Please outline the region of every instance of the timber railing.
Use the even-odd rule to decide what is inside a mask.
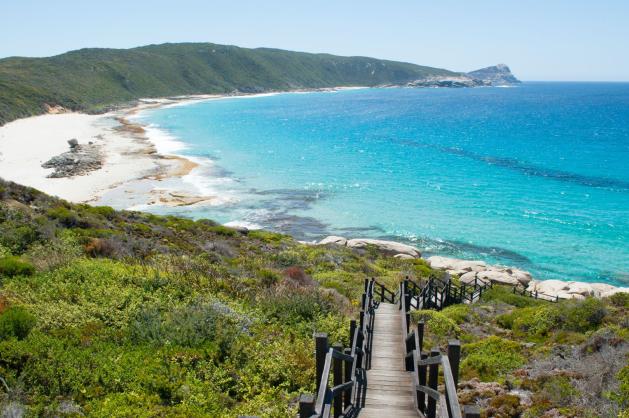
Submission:
[[[423,283],[418,285],[414,282],[407,279],[400,283],[400,294],[408,294],[410,299],[406,302],[408,306],[417,309],[431,309],[440,310],[452,304],[465,303],[473,303],[479,300],[485,290],[493,286],[491,282],[475,279],[472,283],[456,285],[446,273],[444,279],[440,279],[433,276]]]
[[[536,299],[557,303],[560,299],[558,295],[550,295],[542,293],[535,291],[529,291],[525,289],[519,289],[518,286],[513,286],[513,293],[519,295],[529,297]]]
[[[438,348],[433,348],[428,354],[423,351],[423,344],[425,325],[423,321],[419,321],[415,329],[410,330],[410,304],[411,296],[406,290],[412,288],[406,279],[400,286],[401,291],[400,308],[403,313],[402,322],[402,333],[404,338],[405,354],[404,362],[405,370],[412,373],[412,381],[413,399],[416,411],[421,418],[473,418],[481,417],[478,406],[466,406],[463,414],[458,400],[457,393],[461,348],[459,340],[453,340],[449,342],[446,355],[442,354]],[[440,367],[443,375],[444,393],[440,393],[438,389]]]
[[[315,334],[316,375],[317,391],[316,399],[311,395],[301,395],[299,406],[299,418],[355,417],[363,405],[366,391],[366,370],[370,369],[373,337],[374,316],[378,303],[374,298],[374,287],[376,283],[374,279],[366,280],[364,292],[361,299],[361,307],[358,326],[355,320],[350,322],[349,337],[352,346],[344,349],[339,343],[329,348],[327,334]],[[384,290],[381,295],[387,294]]]

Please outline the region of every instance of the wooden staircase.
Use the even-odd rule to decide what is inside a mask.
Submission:
[[[424,323],[411,324],[411,308],[440,309],[454,303],[473,303],[482,293],[485,287],[474,284],[472,288],[456,287],[451,282],[432,279],[418,286],[408,280],[401,282],[398,292],[393,292],[373,279],[365,281],[358,321],[351,321],[349,333],[351,346],[346,348],[339,345],[329,346],[326,334],[315,334],[315,348],[317,395],[302,394],[299,403],[299,418],[464,418],[481,418],[478,406],[466,406],[463,415],[456,395],[460,354],[460,344],[455,339],[449,343],[447,354],[434,347],[429,353],[423,350]],[[440,374],[443,375],[444,388],[440,393],[439,386]]]
[[[375,315],[373,336],[371,368],[367,372],[367,388],[364,406],[359,413],[360,418],[396,417],[403,418],[418,418],[413,401],[412,379],[410,374],[405,370],[404,363],[405,353],[403,341],[402,323],[403,317],[398,305],[389,303],[380,303]]]

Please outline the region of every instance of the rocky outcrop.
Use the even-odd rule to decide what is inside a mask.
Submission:
[[[617,287],[602,283],[589,283],[573,281],[549,280],[534,280],[530,272],[521,269],[496,265],[489,265],[483,261],[477,260],[465,260],[440,256],[432,256],[425,259],[431,268],[443,270],[449,274],[458,276],[460,281],[465,284],[480,283],[493,283],[518,287],[531,292],[537,292],[540,299],[554,300],[557,296],[561,299],[582,299],[588,296],[603,298],[621,292],[629,292],[629,287]],[[339,236],[328,236],[313,245],[337,245],[360,249],[373,246],[385,253],[401,259],[415,259],[421,257],[421,251],[415,247],[397,242],[365,238],[349,239]]]
[[[550,280],[534,280],[529,272],[515,268],[488,265],[481,261],[471,261],[439,256],[433,256],[426,259],[431,268],[444,270],[451,275],[458,275],[461,282],[467,284],[478,282],[489,282],[513,286],[520,286],[530,292],[537,292],[541,299],[554,300],[557,296],[561,299],[582,299],[588,296],[602,298],[621,292],[629,292],[629,287],[617,287],[602,283],[591,283],[572,281]]]
[[[413,81],[407,84],[407,87],[438,87],[457,88],[470,87],[487,86],[491,85],[463,74],[458,76],[451,76],[439,77],[435,76]]]
[[[369,246],[373,246],[377,248],[381,251],[392,255],[405,254],[417,258],[421,257],[421,252],[416,248],[412,246],[391,241],[361,238],[363,239],[351,239],[347,241],[346,246],[352,248],[365,248]]]
[[[504,86],[517,84],[521,83],[511,72],[509,67],[504,64],[499,64],[497,65],[488,67],[467,73],[467,76],[492,86]]]
[[[92,171],[100,169],[103,164],[103,157],[101,151],[100,146],[96,145],[91,142],[87,144],[79,144],[76,139],[70,139],[68,143],[70,147],[70,151],[64,153],[54,157],[42,164],[43,168],[55,169],[46,177],[53,178],[58,178],[78,176],[86,174]]]
[[[439,76],[431,76],[412,81],[406,84],[407,87],[440,87],[457,88],[470,87],[493,86],[504,86],[513,85],[521,83],[511,72],[508,66],[504,64],[497,65],[488,67],[467,73],[462,73],[457,75]]]
[[[542,281],[534,280],[528,284],[527,290],[531,292],[536,292],[556,296],[566,299],[581,299],[590,296],[601,298],[608,297],[621,292],[625,292],[629,293],[629,287],[617,287],[602,283],[589,283],[573,281],[547,280]]]
[[[326,245],[330,244],[337,245],[346,246],[350,248],[361,249],[372,246],[385,253],[400,258],[418,258],[422,256],[420,250],[412,246],[392,241],[381,240],[365,238],[349,239],[338,236],[328,236],[317,243],[317,245]]]
[[[329,236],[325,238],[318,242],[319,245],[332,244],[341,245],[339,246],[344,246],[346,245],[348,240],[346,238],[338,236]]]
[[[531,274],[523,270],[498,266],[491,266],[482,261],[473,261],[437,256],[432,256],[426,260],[432,268],[444,270],[450,274],[460,276],[460,280],[465,283],[471,283],[478,279],[483,282],[491,282],[516,286],[517,285],[527,285],[532,279]]]

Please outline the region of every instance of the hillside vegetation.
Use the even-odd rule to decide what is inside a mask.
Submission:
[[[432,272],[421,260],[400,260],[380,255],[376,250],[354,251],[350,249],[302,246],[289,237],[261,231],[242,233],[205,220],[198,221],[133,212],[117,212],[109,208],[70,204],[26,187],[0,181],[0,396],[0,413],[25,412],[30,416],[86,415],[100,417],[186,416],[233,417],[244,415],[283,418],[292,415],[299,392],[314,392],[313,331],[327,332],[332,340],[346,344],[350,317],[354,319],[365,276],[379,276],[393,288],[405,274],[417,278]]]
[[[356,316],[364,277],[376,277],[393,290],[405,275],[416,281],[436,273],[421,260],[405,260],[382,255],[374,248],[358,250],[345,247],[303,245],[286,236],[262,231],[241,232],[212,222],[71,204],[26,187],[0,181],[0,416],[187,417],[235,417],[242,415],[283,418],[295,415],[298,394],[314,391],[313,332],[320,331],[347,346],[348,322]],[[412,318],[426,320],[426,348],[446,345],[450,337],[462,341],[461,404],[481,404],[484,417],[629,417],[629,294],[619,294],[605,300],[564,301],[554,304],[514,295],[509,290],[495,286],[475,305],[453,305],[441,311],[415,311]]]
[[[446,70],[405,63],[362,57],[344,57],[325,54],[314,54],[262,48],[252,49],[206,43],[153,45],[124,50],[114,49],[83,49],[48,58],[8,58],[0,60],[0,125],[18,118],[44,113],[46,106],[60,105],[67,109],[98,112],[115,105],[141,98],[214,93],[251,92],[344,86],[373,86],[385,84],[403,84],[423,77],[456,74]]]

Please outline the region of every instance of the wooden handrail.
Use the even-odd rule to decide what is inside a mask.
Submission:
[[[336,418],[350,414],[354,410],[358,410],[364,401],[362,393],[365,389],[362,374],[370,367],[373,338],[374,314],[378,304],[374,299],[374,293],[375,279],[366,280],[363,294],[361,299],[360,326],[356,328],[356,321],[350,322],[350,332],[351,348],[348,355],[341,346],[327,348],[327,336],[323,334],[316,334],[317,344],[317,383],[318,387],[316,401],[307,398],[310,402],[300,400],[300,417],[317,418],[328,417],[332,415]],[[333,385],[330,385],[330,375],[333,375]]]

